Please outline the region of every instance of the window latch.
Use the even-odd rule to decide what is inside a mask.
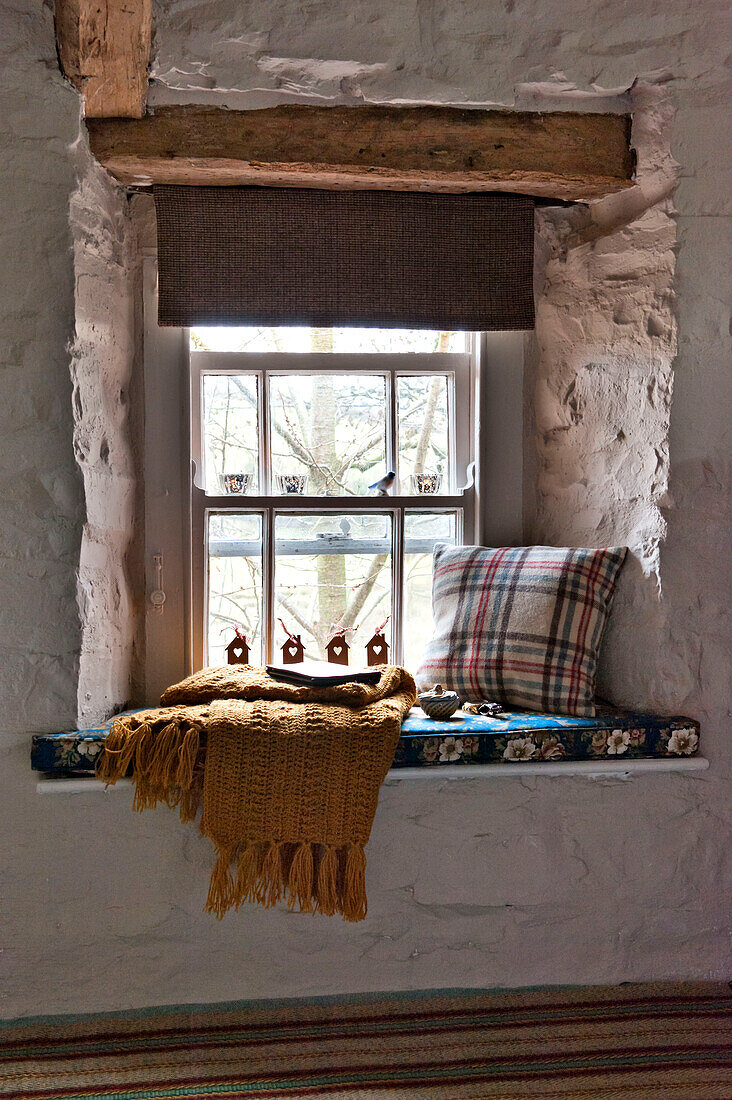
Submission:
[[[158,615],[163,613],[166,596],[163,586],[163,554],[155,554],[153,559],[155,570],[155,580],[156,586],[150,595],[150,602]]]

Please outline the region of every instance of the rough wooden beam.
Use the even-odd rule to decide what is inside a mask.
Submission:
[[[84,96],[86,118],[126,117],[143,118],[147,96],[148,72],[151,38],[152,0],[55,0],[56,36],[60,62],[64,74]]]
[[[441,192],[482,191],[510,191],[566,200],[586,200],[631,186],[634,161],[630,145],[630,117],[580,113],[538,113],[432,107],[318,107],[286,105],[262,110],[240,111],[194,106],[161,107],[139,121],[113,120],[88,122],[91,146],[98,160],[120,181],[127,184],[171,183],[189,185],[227,185],[248,184],[306,186],[333,189],[404,189]]]

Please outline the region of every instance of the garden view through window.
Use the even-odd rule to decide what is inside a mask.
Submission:
[[[466,333],[389,330],[269,329],[192,328],[190,339],[192,428],[191,444],[197,472],[192,501],[193,538],[204,550],[196,556],[201,576],[193,575],[195,634],[200,635],[199,664],[222,664],[236,628],[247,636],[252,664],[280,660],[290,634],[300,636],[308,659],[325,660],[328,641],[337,633],[347,642],[351,666],[365,665],[365,644],[381,624],[390,647],[389,659],[415,668],[431,629],[432,554],[435,543],[464,541],[473,520],[472,486],[465,486],[471,433],[471,364]],[[393,474],[382,493],[379,482]]]

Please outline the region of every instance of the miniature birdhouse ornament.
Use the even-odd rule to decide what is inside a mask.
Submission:
[[[389,647],[383,633],[375,633],[366,645],[367,665],[372,666],[386,664],[388,661],[388,655]]]
[[[282,653],[283,664],[291,664],[300,663],[304,660],[305,650],[300,635],[296,635],[289,631],[282,619],[278,619],[288,638],[281,647]]]
[[[300,635],[291,635],[281,647],[282,649],[283,664],[288,664],[301,663],[304,659],[304,647],[302,643]]]
[[[389,620],[390,615],[376,628],[372,637],[366,644],[366,653],[368,666],[384,665],[388,663],[388,656],[389,646],[383,632]]]
[[[237,629],[235,636],[226,648],[227,659],[228,665],[239,664],[248,665],[250,652],[249,641],[247,635]]]
[[[345,637],[345,629],[334,633],[329,639],[326,644],[325,649],[328,661],[335,664],[348,665],[348,660],[349,646]]]

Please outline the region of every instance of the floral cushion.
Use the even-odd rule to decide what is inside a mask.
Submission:
[[[595,684],[599,650],[617,580],[626,552],[625,548],[592,549],[537,546],[495,549],[437,544],[434,551],[433,594],[434,636],[428,645],[417,674],[418,685],[423,688],[439,683],[459,694],[462,700],[491,700],[546,713],[593,717],[595,713]]]
[[[536,763],[578,760],[600,761],[625,760],[641,758],[682,758],[698,755],[700,743],[699,724],[684,716],[662,717],[642,713],[622,712],[601,707],[601,713],[593,718],[577,718],[516,711],[508,711],[503,719],[458,713],[450,719],[432,720],[416,707],[405,719],[392,767],[430,767],[448,765],[502,764],[519,768],[526,762]],[[51,774],[93,777],[95,765],[112,720],[94,729],[35,735],[32,740],[31,765],[34,770]]]
[[[682,758],[698,755],[700,743],[699,724],[684,716],[662,717],[650,714],[621,711],[601,706],[601,713],[592,718],[547,715],[522,711],[507,711],[503,719],[459,714],[450,719],[436,721],[428,719],[416,709],[406,718],[392,767],[427,767],[445,765],[501,764],[519,766],[525,762],[540,763],[544,762]]]

